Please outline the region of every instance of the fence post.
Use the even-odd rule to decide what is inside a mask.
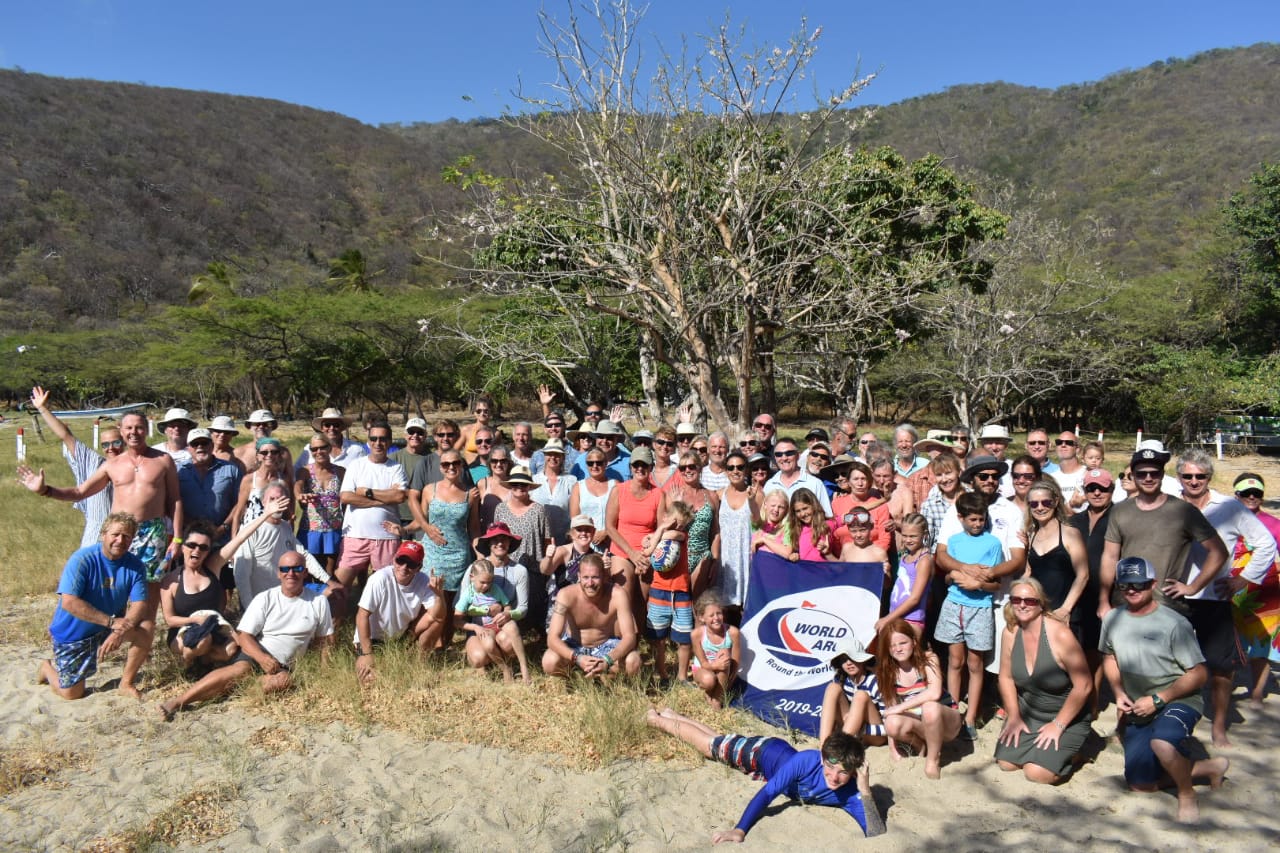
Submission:
[[[24,427],[18,427],[16,434],[16,460],[19,462],[24,462],[26,458],[24,435]]]
[[[1143,433],[1142,429],[1138,429],[1136,435],[1136,439],[1135,452],[1140,446],[1143,439]]]
[[[1219,461],[1223,459],[1223,441],[1221,428],[1215,431],[1216,457]]]

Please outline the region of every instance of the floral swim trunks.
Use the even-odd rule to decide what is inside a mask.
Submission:
[[[130,553],[138,557],[144,564],[146,571],[146,580],[150,583],[158,582],[165,573],[162,569],[169,539],[165,517],[158,517],[140,523],[130,546]]]

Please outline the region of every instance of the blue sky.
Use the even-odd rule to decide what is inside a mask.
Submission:
[[[520,81],[530,91],[554,78],[554,69],[538,49],[537,1],[473,0],[469,3],[398,0],[351,2],[329,0],[223,0],[217,4],[179,0],[0,0],[0,66],[57,76],[121,81],[274,98],[346,114],[372,124],[493,116],[520,105],[511,93]],[[839,88],[858,71],[880,73],[859,103],[885,104],[959,84],[998,81],[1046,87],[1093,80],[1120,70],[1208,49],[1280,40],[1280,13],[1275,0],[1141,3],[1112,2],[958,2],[870,3],[853,0],[739,0],[732,2],[653,0],[643,22],[641,44],[650,55],[679,47],[681,37],[713,33],[729,14],[753,45],[781,45],[805,17],[824,31],[814,74],[821,92]],[[565,0],[547,0],[545,8],[560,16]]]

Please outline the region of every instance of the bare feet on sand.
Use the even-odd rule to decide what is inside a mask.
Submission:
[[[925,772],[926,777],[933,780],[937,780],[941,778],[940,761],[926,759]]]
[[[1197,770],[1202,771],[1204,777],[1207,777],[1211,789],[1221,788],[1230,766],[1230,760],[1225,757],[1216,757],[1199,763]]]
[[[130,683],[121,682],[117,689],[120,693],[131,697],[137,700],[141,701],[142,695],[139,689],[134,684]]]
[[[157,704],[156,709],[165,722],[172,722],[177,711],[177,708],[170,708],[167,702]]]
[[[1193,791],[1178,795],[1178,807],[1176,819],[1179,823],[1188,824],[1197,823],[1199,819],[1199,812],[1196,794]]]
[[[50,679],[49,672],[54,671],[50,660],[42,660],[38,668],[36,680],[38,684],[50,684]]]

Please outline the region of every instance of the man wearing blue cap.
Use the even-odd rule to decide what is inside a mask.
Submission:
[[[1142,556],[1120,558],[1115,569],[1115,589],[1123,596],[1124,606],[1111,610],[1103,620],[1099,649],[1105,656],[1103,667],[1123,717],[1120,731],[1125,751],[1125,780],[1133,791],[1153,792],[1165,787],[1177,787],[1179,822],[1196,823],[1199,814],[1193,779],[1207,779],[1212,788],[1220,787],[1230,762],[1222,757],[1192,761],[1186,745],[1204,710],[1200,691],[1208,679],[1208,670],[1191,625],[1185,617],[1155,600],[1156,569]]]

